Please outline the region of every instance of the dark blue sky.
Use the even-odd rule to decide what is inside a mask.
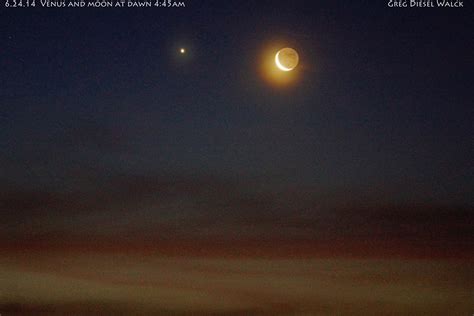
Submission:
[[[1,10],[0,91],[0,178],[5,189],[3,200],[10,212],[16,212],[13,223],[29,215],[28,207],[17,202],[24,199],[33,204],[55,200],[52,209],[68,212],[62,194],[85,192],[86,207],[101,203],[87,202],[105,191],[111,196],[118,194],[132,204],[162,187],[149,179],[166,179],[164,183],[189,183],[190,188],[199,183],[213,191],[220,180],[233,188],[231,196],[259,196],[260,192],[300,192],[309,204],[316,200],[325,205],[420,204],[427,205],[472,206],[473,188],[472,140],[473,68],[472,16],[467,9],[389,9],[383,1],[351,3],[340,1],[193,1],[184,9],[57,9]],[[259,75],[260,57],[264,48],[275,40],[300,51],[301,61],[298,84],[283,88],[269,84]],[[211,219],[223,205],[233,205],[231,214],[239,214],[239,201],[205,197]],[[145,193],[127,195],[122,182],[137,183]],[[280,214],[291,211],[295,204],[286,201]],[[181,45],[188,49],[187,57],[179,56],[177,50]],[[242,208],[259,213],[259,205]],[[189,192],[178,188],[179,196],[189,197]],[[165,215],[156,211],[153,216],[159,219]]]

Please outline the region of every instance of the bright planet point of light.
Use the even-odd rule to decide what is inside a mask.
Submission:
[[[285,72],[288,72],[294,70],[297,66],[299,62],[299,56],[295,49],[289,48],[284,48],[280,50],[279,50],[275,56],[275,63],[277,67],[281,70]]]

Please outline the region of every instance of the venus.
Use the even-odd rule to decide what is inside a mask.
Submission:
[[[294,70],[297,66],[299,62],[299,56],[295,49],[289,48],[284,48],[277,52],[277,53],[275,57],[275,63],[278,68],[283,71],[288,72]]]

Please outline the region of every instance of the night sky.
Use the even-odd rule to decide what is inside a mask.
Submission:
[[[379,314],[388,310],[394,315],[445,314],[454,305],[463,316],[473,313],[474,278],[468,267],[474,254],[473,75],[473,16],[467,2],[464,8],[389,8],[386,1],[186,1],[186,8],[104,9],[0,8],[0,245],[2,252],[0,287],[0,314],[80,313],[117,314],[117,309],[128,314],[196,314],[291,315]],[[301,61],[287,82],[275,82],[264,68],[269,56],[285,46],[297,49]],[[309,288],[302,280],[333,284],[331,298]],[[361,284],[367,289],[381,287],[380,297],[362,296]],[[225,282],[226,290],[206,283],[208,279]],[[151,297],[131,289],[154,288]],[[376,272],[366,271],[359,260],[367,260]],[[292,295],[276,290],[282,288],[297,290]],[[186,288],[179,274],[190,276]],[[431,292],[418,292],[416,286],[429,288]],[[236,272],[245,281],[231,280]],[[60,295],[71,286],[70,297]],[[395,290],[407,285],[400,297]],[[41,291],[44,282],[53,285]]]

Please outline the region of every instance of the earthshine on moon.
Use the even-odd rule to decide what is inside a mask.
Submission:
[[[275,63],[278,68],[283,71],[287,72],[291,71],[296,68],[299,62],[299,56],[295,49],[289,48],[284,48],[277,52],[277,53],[275,57]]]

